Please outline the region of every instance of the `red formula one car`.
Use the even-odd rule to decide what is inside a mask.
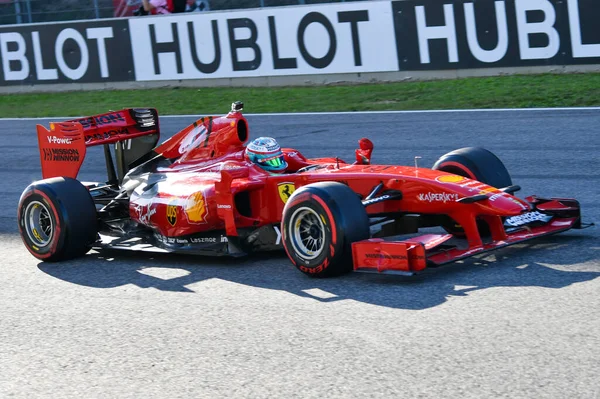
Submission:
[[[524,200],[512,195],[518,190],[501,161],[490,152],[481,148],[463,148],[442,156],[431,170],[414,166],[371,165],[372,142],[361,138],[354,163],[347,163],[337,158],[306,159],[297,149],[282,149],[289,168],[285,173],[273,174],[246,160],[244,152],[249,135],[248,123],[241,112],[243,104],[236,102],[226,116],[201,118],[159,146],[159,119],[155,109],[129,109],[50,125],[50,130],[37,125],[43,180],[35,182],[24,190],[18,208],[19,229],[26,247],[36,258],[47,261],[58,261],[82,256],[92,248],[106,248],[236,256],[255,251],[285,249],[291,261],[300,271],[313,276],[330,276],[354,270],[411,274],[483,252],[542,236],[582,227],[579,203],[574,199],[529,197]],[[81,183],[76,178],[89,146],[104,146],[108,178],[107,183]],[[418,234],[420,228],[442,226],[444,234]]]

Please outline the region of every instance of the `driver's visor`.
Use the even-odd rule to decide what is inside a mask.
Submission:
[[[284,158],[283,155],[280,155],[275,157],[264,159],[257,161],[261,164],[266,165],[273,167],[278,167],[282,166],[284,162]]]

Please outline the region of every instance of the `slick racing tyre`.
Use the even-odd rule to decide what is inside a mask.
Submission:
[[[284,247],[291,261],[299,270],[308,275],[316,277],[326,277],[338,275],[349,272],[353,269],[351,243],[370,238],[369,220],[366,210],[356,193],[344,184],[333,182],[321,182],[308,185],[300,188],[294,192],[287,202],[283,212],[281,227]]]
[[[26,188],[20,199],[18,209],[18,219],[20,234],[27,249],[37,258],[44,261],[58,261],[70,259],[82,256],[88,252],[92,244],[96,241],[98,229],[95,205],[87,189],[77,180],[66,177],[58,177],[35,182]]]
[[[452,151],[440,157],[434,165],[432,169],[455,174],[472,179],[477,180],[496,188],[504,188],[512,185],[512,181],[509,173],[500,159],[491,152],[483,148],[477,147],[467,147]]]
[[[480,147],[467,147],[452,151],[439,158],[432,168],[433,169],[451,173],[479,181],[495,188],[504,188],[512,185],[512,180],[508,171],[500,159],[490,151]],[[441,226],[450,233],[460,237],[464,236],[464,229],[451,219],[450,219]],[[479,231],[482,236],[487,236],[491,233],[488,226],[484,221],[477,221]]]

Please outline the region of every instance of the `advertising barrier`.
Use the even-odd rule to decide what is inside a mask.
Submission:
[[[600,64],[600,30],[596,25],[600,19],[600,3],[594,0],[522,0],[478,1],[455,0],[451,2],[436,2],[424,0],[392,2],[398,56],[401,70],[430,70],[557,65]]]
[[[378,1],[257,9],[228,12],[191,13],[166,16],[114,19],[48,24],[0,26],[0,86],[78,83],[99,83],[201,80],[218,78],[281,77],[298,75],[382,73],[405,71],[435,71],[538,66],[600,64],[600,30],[595,26],[600,18],[600,3],[594,0],[499,0],[495,1],[443,0],[408,0],[404,1]]]
[[[27,85],[58,83],[80,83],[134,81],[135,79],[128,19],[114,19],[85,22],[46,24],[17,25],[0,28],[0,56],[1,62],[0,85]]]
[[[140,81],[152,80],[222,78],[274,75],[302,75],[320,73],[342,73],[390,71],[398,69],[395,45],[393,38],[394,30],[389,1],[388,2],[351,3],[313,7],[291,7],[239,12],[130,19],[136,77]]]

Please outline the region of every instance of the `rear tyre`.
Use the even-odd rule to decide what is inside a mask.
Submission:
[[[18,209],[18,221],[21,238],[29,252],[38,259],[51,262],[72,259],[86,254],[97,238],[98,226],[95,205],[87,189],[77,180],[66,177],[58,177],[35,182],[26,188],[20,199]]]
[[[504,188],[512,185],[512,180],[508,171],[500,159],[490,151],[480,147],[467,147],[452,151],[439,158],[432,168],[433,169],[451,173],[479,181],[495,188]],[[466,234],[460,225],[450,218],[448,220],[442,226],[446,231],[457,236],[462,237]],[[477,220],[477,224],[481,237],[489,236],[490,232],[488,225],[485,222]]]
[[[335,276],[352,271],[352,258],[351,243],[370,238],[369,221],[367,213],[359,198],[353,190],[343,184],[335,182],[319,182],[302,187],[294,192],[287,202],[283,212],[281,227],[284,247],[292,263],[302,272],[313,277],[324,277]]]

